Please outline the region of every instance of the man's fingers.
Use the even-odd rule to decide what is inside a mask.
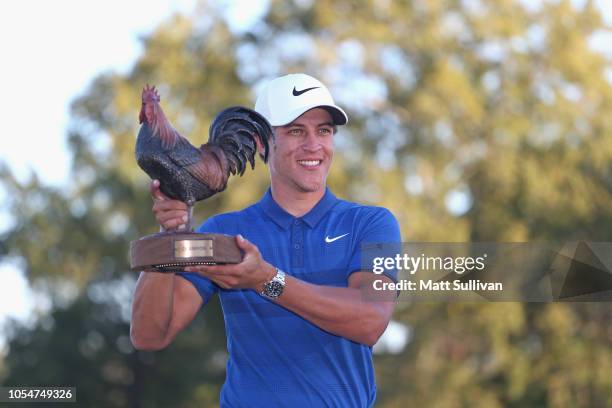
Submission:
[[[160,221],[158,218],[158,222],[164,229],[168,230],[175,229],[182,225],[186,224],[186,218],[184,221],[183,218],[175,218],[165,221]]]
[[[154,204],[153,202],[152,210],[158,223],[166,230],[175,229],[182,225],[186,224],[188,220],[188,208],[186,203],[178,200],[170,199],[161,192],[159,188],[159,180],[153,180],[150,189]]]
[[[186,203],[178,200],[172,200],[168,199],[163,201],[154,201],[152,209],[155,212],[164,212],[178,210],[182,211],[186,213],[188,209]]]
[[[162,211],[156,214],[156,218],[159,222],[164,223],[168,222],[172,220],[180,221],[181,224],[187,222],[188,218],[187,212],[183,210],[171,210],[167,211]]]
[[[150,188],[150,192],[152,197],[154,201],[160,201],[169,200],[169,198],[162,193],[160,189],[160,184],[159,180],[155,179],[151,181]]]
[[[209,276],[205,276],[222,288],[227,289],[237,288],[235,287],[237,286],[239,282],[238,278],[234,277],[219,275],[213,275]]]
[[[240,234],[236,236],[236,240],[237,246],[241,249],[246,252],[251,252],[256,251],[258,250],[256,246],[249,241],[247,239],[243,238],[241,234]]]
[[[150,187],[150,192],[152,197],[154,201],[154,211],[157,210],[182,209],[187,210],[188,208],[187,204],[179,200],[172,199],[167,196],[161,191],[160,186],[159,180],[156,179],[151,182]]]
[[[200,265],[198,266],[192,266],[185,268],[185,271],[198,273],[203,275],[210,276],[220,276],[229,275],[233,273],[233,269],[231,265],[224,265],[220,266],[210,265]]]

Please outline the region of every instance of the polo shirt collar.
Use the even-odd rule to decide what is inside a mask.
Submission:
[[[307,213],[301,217],[297,218],[287,212],[275,202],[272,196],[270,187],[266,192],[262,199],[258,202],[263,211],[277,224],[282,228],[285,229],[289,228],[296,218],[304,221],[310,228],[314,228],[323,217],[338,201],[334,194],[326,187],[324,195],[316,205]]]

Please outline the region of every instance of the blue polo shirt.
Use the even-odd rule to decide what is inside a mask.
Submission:
[[[209,280],[194,273],[179,274],[192,282],[206,303],[215,293],[219,294],[224,316],[229,356],[225,383],[221,392],[221,407],[371,407],[375,401],[376,391],[371,348],[325,331],[296,314],[261,296],[253,290],[228,290],[220,288]],[[298,279],[319,285],[347,287],[350,274],[362,270],[361,264],[360,245],[367,242],[400,242],[400,231],[395,217],[385,208],[365,206],[338,199],[327,189],[323,197],[310,212],[299,218],[294,217],[281,208],[274,200],[269,190],[259,202],[241,211],[218,215],[208,219],[198,231],[235,235],[240,234],[257,246],[266,261]]]

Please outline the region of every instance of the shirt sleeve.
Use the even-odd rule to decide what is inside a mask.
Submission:
[[[181,277],[192,283],[202,298],[205,305],[212,298],[212,296],[219,291],[219,287],[209,279],[195,273],[189,272],[180,272],[175,274]],[[215,220],[212,216],[198,228],[197,232],[202,233],[221,233]]]
[[[358,271],[368,271],[383,274],[397,283],[397,269],[394,268],[381,271],[374,271],[374,259],[384,257],[394,257],[401,252],[401,235],[399,225],[394,215],[388,209],[377,207],[360,234],[360,239],[351,258],[349,265],[349,275]]]

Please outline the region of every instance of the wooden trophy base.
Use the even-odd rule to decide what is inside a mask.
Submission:
[[[240,263],[242,259],[242,253],[235,243],[235,237],[222,234],[206,234],[191,232],[169,231],[143,237],[130,243],[130,266],[132,271],[178,272],[183,271],[186,266]]]

